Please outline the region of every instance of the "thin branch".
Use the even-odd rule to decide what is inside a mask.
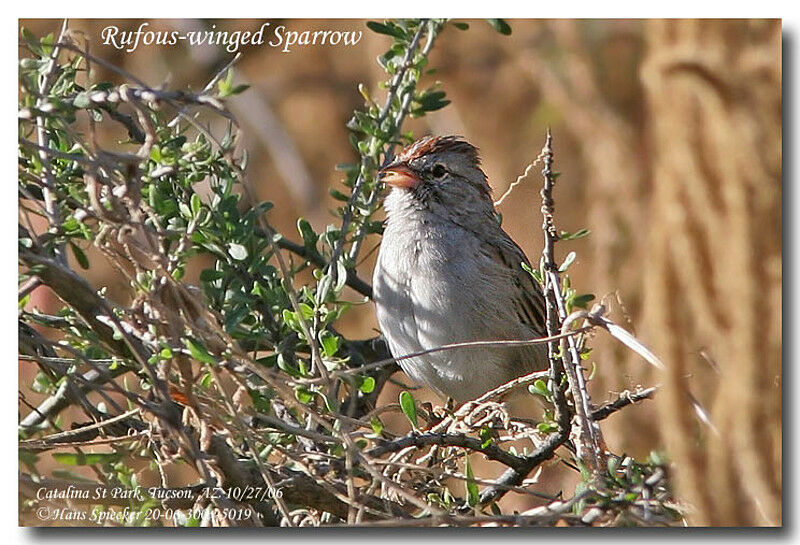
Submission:
[[[400,131],[403,120],[407,116],[416,86],[416,84],[409,89],[403,97],[400,110],[395,118],[394,123],[395,131]],[[366,221],[357,227],[349,254],[349,258],[352,262],[356,262],[362,244],[365,239],[366,229]],[[429,27],[429,32],[425,46],[422,48],[421,55],[427,58],[434,44],[439,31],[439,25],[433,21],[426,21]],[[377,183],[367,201],[367,210],[373,210],[382,192],[383,182]],[[394,146],[391,146],[385,153],[381,168],[385,167],[393,160],[394,154]],[[423,28],[425,21],[420,23]],[[403,66],[407,65],[408,60]]]
[[[30,440],[20,444],[18,448],[30,451],[39,452],[67,448],[72,448],[91,447],[101,445],[105,445],[130,441],[137,441],[149,436],[147,432],[136,432],[129,435],[124,435],[105,437],[85,441],[73,440],[66,440],[61,442],[53,443],[37,440]]]
[[[40,404],[19,423],[19,429],[26,432],[37,428],[45,422],[54,418],[63,410],[72,405],[74,401],[68,388],[59,388],[57,393],[49,397]],[[115,378],[131,370],[123,366],[118,366],[116,369],[103,373],[93,369],[80,376],[81,385],[78,386],[78,393],[84,395]]]
[[[42,284],[40,277],[34,275],[30,277],[18,287],[18,299],[22,299]]]
[[[140,409],[137,408],[114,417],[89,425],[53,434],[39,439],[19,442],[20,448],[38,448],[34,445],[44,445],[53,446],[72,440],[76,437],[89,431],[99,429],[124,420],[132,416],[140,413]]]
[[[413,433],[408,435],[379,445],[365,452],[368,456],[376,457],[387,453],[399,451],[410,446],[425,447],[434,445],[439,446],[447,446],[464,448],[482,453],[488,458],[499,462],[509,467],[516,468],[522,467],[526,463],[526,459],[509,453],[492,444],[484,446],[482,440],[461,434],[433,433]]]
[[[552,393],[554,409],[554,418],[557,427],[555,432],[551,433],[537,451],[526,457],[526,463],[520,467],[508,469],[498,480],[499,485],[514,486],[519,485],[534,468],[555,455],[555,450],[569,438],[570,414],[561,384],[563,369],[562,363],[556,356],[555,338],[559,331],[559,319],[555,303],[549,292],[560,290],[558,283],[554,285],[548,275],[546,279],[545,299],[546,307],[546,328],[548,336],[549,388]],[[552,208],[553,204],[552,193],[553,179],[551,174],[552,154],[552,136],[548,128],[545,145],[539,155],[544,158],[544,168],[542,172],[544,179],[544,186],[541,192],[543,221],[542,228],[544,235],[543,259],[546,267],[554,267],[554,246],[556,235],[552,217]],[[497,501],[507,492],[502,486],[492,486],[484,490],[480,497],[481,504],[485,505]]]
[[[583,327],[563,333],[550,336],[530,339],[516,340],[470,341],[446,344],[420,351],[383,359],[355,368],[332,372],[330,377],[335,378],[359,373],[393,363],[434,353],[457,349],[487,347],[503,347],[526,346],[549,343],[569,337],[579,333],[590,331],[593,326],[588,325]],[[314,383],[312,379],[309,383]]]
[[[626,391],[620,393],[617,399],[602,406],[592,411],[591,416],[592,420],[597,421],[607,418],[612,414],[630,405],[646,399],[652,399],[659,388],[658,386],[648,388],[632,392]]]
[[[342,235],[333,250],[328,270],[332,276],[333,284],[336,284],[338,269],[338,263],[343,251],[350,225],[353,219],[355,204],[360,196],[366,179],[363,172],[369,165],[370,156],[364,155],[362,159],[361,170],[354,184],[342,217],[341,231]],[[393,103],[397,98],[396,94],[404,78],[419,45],[421,39],[428,25],[428,20],[424,19],[419,22],[419,27],[410,43],[399,69],[395,75],[388,91],[386,100],[377,119],[378,127],[387,117]],[[397,133],[403,118],[399,118],[391,129],[393,133]],[[387,161],[395,144],[390,144],[389,149],[384,153]],[[413,89],[409,91],[413,95]]]
[[[540,163],[542,158],[542,153],[531,163],[527,166],[525,170],[515,181],[511,183],[501,197],[493,203],[495,207],[499,207],[504,201],[513,191],[519,184],[527,178],[533,167]]]
[[[45,151],[50,148],[50,142],[43,115],[39,114],[36,118],[36,132],[39,149],[39,158],[42,164],[42,173],[45,183],[42,188],[50,229],[56,228],[59,224],[59,212],[57,203],[54,196],[56,184],[49,157]],[[68,20],[64,18],[57,43],[52,50],[47,68],[39,79],[37,106],[41,106],[49,92],[57,66],[57,59],[61,49],[60,44],[67,32]],[[66,263],[65,244],[60,244],[55,247],[56,256],[61,262]]]
[[[305,246],[299,244],[291,241],[282,235],[277,242],[278,247],[285,249],[301,257],[305,260],[322,269],[328,268],[329,264],[319,252],[312,252],[307,250]],[[346,284],[357,292],[369,298],[372,297],[372,286],[359,277],[354,269],[347,269],[347,275]]]
[[[558,238],[553,219],[554,207],[553,191],[555,183],[555,176],[552,169],[553,161],[552,135],[548,127],[545,147],[542,152],[544,185],[541,191],[543,222],[542,228],[545,234],[544,263],[544,272],[546,279],[546,293],[548,301],[548,328],[557,323],[561,323],[561,333],[567,333],[570,324],[567,322],[566,309],[561,291],[561,286],[554,254],[554,246]],[[589,467],[594,471],[600,466],[600,460],[603,455],[601,445],[602,440],[599,429],[591,420],[589,395],[587,391],[575,338],[571,335],[561,342],[561,356],[573,397],[580,428],[580,446],[589,451],[580,454],[588,463]],[[557,322],[553,321],[553,310],[557,313]],[[550,297],[555,305],[555,309],[551,308]],[[551,344],[551,355],[554,348]]]
[[[524,462],[515,467],[510,468],[498,478],[495,485],[486,488],[480,495],[480,505],[487,505],[497,501],[508,491],[509,487],[520,485],[531,471],[554,456],[556,449],[566,441],[569,435],[569,423],[568,418],[557,419],[558,428],[556,432],[550,434],[544,442],[532,453],[524,457]]]

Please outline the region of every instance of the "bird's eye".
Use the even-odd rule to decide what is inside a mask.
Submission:
[[[446,173],[447,172],[445,168],[442,164],[435,164],[432,170],[432,173],[435,178],[439,178],[443,177]]]

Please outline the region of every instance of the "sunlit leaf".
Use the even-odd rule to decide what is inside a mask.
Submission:
[[[418,429],[417,413],[415,401],[412,395],[406,391],[402,391],[399,396],[399,402],[402,411],[409,421],[414,429]]]

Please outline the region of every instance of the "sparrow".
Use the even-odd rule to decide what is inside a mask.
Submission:
[[[384,202],[387,219],[373,277],[373,296],[379,325],[394,358],[448,344],[473,341],[526,340],[546,336],[546,306],[540,286],[522,266],[531,264],[523,251],[501,227],[491,196],[491,189],[482,168],[477,148],[458,136],[424,137],[403,149],[380,173],[381,180],[391,188]],[[519,376],[547,368],[547,347],[543,344],[508,347],[493,346],[456,348],[399,360],[400,366],[411,379],[457,401],[471,400]]]

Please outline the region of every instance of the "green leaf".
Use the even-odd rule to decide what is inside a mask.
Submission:
[[[332,358],[338,350],[340,341],[340,338],[326,330],[320,332],[320,339],[322,346],[324,356],[328,358]]]
[[[381,421],[378,417],[371,417],[370,424],[374,434],[379,436],[383,433],[384,427],[383,423]]]
[[[302,332],[299,321],[296,314],[288,309],[283,309],[282,314],[283,322],[290,328],[298,332]]]
[[[191,210],[194,217],[197,217],[202,206],[201,200],[198,194],[194,193],[190,199]]]
[[[504,19],[487,19],[487,21],[495,30],[501,34],[506,35],[510,35],[512,32],[511,28],[508,24]]]
[[[193,217],[190,207],[185,203],[181,202],[177,204],[182,217],[189,219]]]
[[[22,26],[20,30],[22,35],[22,36],[29,45],[32,51],[36,54],[41,56],[43,54],[41,46],[39,41],[30,30]]]
[[[278,354],[276,361],[278,368],[285,372],[291,376],[296,377],[300,375],[296,367],[291,364],[283,354]]]
[[[374,378],[370,376],[365,376],[361,382],[359,389],[362,393],[367,394],[371,393],[374,389],[376,384]]]
[[[417,100],[423,110],[428,111],[434,111],[444,107],[451,102],[444,99],[445,95],[445,91],[431,91],[420,96]]]
[[[250,312],[250,308],[246,305],[239,305],[236,309],[229,312],[225,317],[225,321],[224,326],[225,330],[229,332],[233,332],[238,325]]]
[[[49,376],[44,373],[39,371],[35,377],[33,382],[31,388],[34,392],[44,394],[50,393],[54,386],[52,381]]]
[[[345,194],[338,190],[334,189],[329,189],[329,193],[334,199],[339,201],[346,202],[349,200],[349,197]]]
[[[77,466],[101,464],[113,463],[120,459],[121,453],[52,453],[53,458],[61,464]]]
[[[399,402],[402,411],[409,421],[414,429],[418,429],[418,424],[416,407],[414,397],[407,391],[402,391],[399,396]]]
[[[540,433],[547,434],[557,431],[558,427],[556,423],[551,421],[543,422],[537,424],[537,429]]]
[[[91,104],[88,92],[84,91],[77,94],[73,100],[73,106],[76,108],[85,108]]]
[[[212,269],[203,269],[200,274],[200,280],[206,282],[212,282],[222,278],[225,276],[225,272]]]
[[[608,471],[611,475],[615,474],[620,464],[620,459],[615,456],[610,456],[607,461],[607,465]]]
[[[575,459],[574,461],[578,468],[581,474],[582,479],[586,482],[591,481],[592,477],[592,472],[581,460]]]
[[[311,320],[314,315],[314,310],[311,306],[306,303],[299,303],[298,307],[299,307],[302,317],[306,320]]]
[[[452,24],[458,29],[463,31],[469,29],[469,24],[464,22],[453,22]]]
[[[183,277],[185,273],[185,266],[183,265],[179,265],[181,266],[178,266],[172,271],[171,276],[176,280],[181,280]]]
[[[264,214],[273,208],[273,203],[269,201],[262,201],[262,202],[253,207],[250,211],[257,217],[258,217]]]
[[[582,294],[580,295],[576,295],[572,300],[572,306],[586,309],[589,303],[595,299],[595,294]]]
[[[85,270],[89,268],[89,262],[87,257],[83,251],[75,244],[70,241],[70,246],[77,261],[81,267]]]
[[[319,238],[307,220],[300,218],[298,221],[298,230],[303,238],[304,246],[308,249],[315,249],[318,238]]]
[[[183,339],[183,343],[189,351],[191,356],[196,360],[200,362],[212,365],[217,363],[216,359],[209,353],[203,345],[191,338],[188,337]]]
[[[402,40],[406,39],[405,32],[398,26],[391,23],[385,24],[374,21],[367,21],[366,26],[372,31],[377,33],[391,36]]]
[[[467,478],[465,486],[469,507],[474,507],[480,502],[479,490],[474,478],[474,476],[469,459],[469,456],[465,456],[465,473]]]
[[[480,429],[479,435],[482,441],[481,448],[486,448],[492,444],[493,444],[494,440],[489,429],[485,426]]]
[[[218,84],[219,96],[223,98],[229,96],[233,93],[233,68],[227,70],[226,79],[219,79]]]
[[[48,33],[41,41],[42,49],[42,53],[45,55],[50,56],[53,50],[52,46],[55,40],[53,33]]]
[[[313,393],[306,388],[302,386],[295,387],[295,396],[298,401],[304,404],[310,403],[313,399]]]
[[[545,381],[541,379],[537,379],[535,382],[528,387],[529,392],[535,395],[539,395],[548,399],[551,395],[549,390]]]
[[[544,286],[544,283],[541,272],[537,269],[532,269],[529,265],[522,261],[521,264],[522,268],[529,273],[538,284]]]
[[[558,238],[563,241],[575,240],[590,235],[591,231],[587,229],[581,229],[575,232],[561,231]]]

